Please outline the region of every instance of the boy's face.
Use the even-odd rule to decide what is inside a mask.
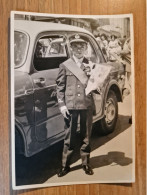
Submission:
[[[87,49],[87,44],[85,43],[72,43],[71,46],[71,48],[73,55],[79,59],[83,57],[84,57],[84,55]]]

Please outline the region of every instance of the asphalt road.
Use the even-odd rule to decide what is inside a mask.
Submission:
[[[91,155],[91,164],[94,171],[94,175],[90,176],[85,174],[81,167],[81,161],[79,151],[79,147],[78,143],[79,137],[77,134],[77,146],[76,146],[72,161],[71,170],[67,175],[59,179],[56,174],[59,170],[61,166],[62,151],[63,145],[63,141],[62,141],[43,151],[31,157],[27,158],[21,155],[16,155],[16,186],[22,185],[39,184],[43,184],[43,183],[51,185],[55,183],[58,185],[62,184],[66,184],[82,182],[84,183],[89,182],[89,183],[102,182],[129,182],[133,180],[134,176],[133,167],[134,169],[133,150],[132,144],[134,139],[134,133],[132,137],[132,126],[128,123],[131,112],[131,99],[129,95],[123,103],[119,103],[119,116],[116,127],[115,131],[107,136],[99,136],[97,133],[97,128],[94,129],[92,134],[91,141],[92,150]]]

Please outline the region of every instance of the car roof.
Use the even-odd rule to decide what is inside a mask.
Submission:
[[[76,32],[82,32],[90,35],[93,36],[90,32],[82,28],[70,25],[55,23],[47,22],[30,21],[26,20],[15,20],[14,22],[14,26],[15,30],[19,30],[27,32],[30,34],[35,34],[33,33],[38,34],[44,31],[64,31],[69,32],[67,31],[71,32],[69,31]]]

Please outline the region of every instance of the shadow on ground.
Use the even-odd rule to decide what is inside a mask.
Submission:
[[[16,184],[17,186],[22,185],[39,184],[43,183],[56,174],[61,166],[62,153],[63,145],[63,141],[60,142],[39,153],[31,157],[27,158],[21,155],[16,155]],[[91,139],[91,146],[92,151],[98,148],[120,134],[130,127],[130,126],[129,122],[128,124],[129,116],[127,116],[119,115],[119,116],[115,131],[107,136],[100,137],[97,134],[98,129],[93,129],[93,131]],[[118,151],[113,151],[115,152],[110,152],[106,155],[97,156],[92,158],[91,159],[91,163],[93,168],[96,168],[106,166],[111,164],[115,165],[115,163],[121,165],[119,166],[124,166],[128,165],[132,163],[132,159],[125,157],[125,154]],[[80,159],[79,146],[80,148],[78,133],[77,136],[77,141],[73,157],[71,163],[73,163]],[[77,166],[73,167],[71,171],[81,168],[80,164],[79,166]]]
[[[114,151],[112,152],[110,152],[106,155],[104,155],[93,157],[90,159],[91,165],[93,169],[98,168],[112,164],[112,166],[118,165],[122,166],[126,166],[132,163],[132,159],[124,156],[126,155],[122,152]],[[72,167],[71,171],[74,171],[79,169],[82,167],[79,165]]]

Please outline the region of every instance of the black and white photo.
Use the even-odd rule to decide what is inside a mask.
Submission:
[[[12,169],[12,184],[14,189],[22,189],[64,185],[94,183],[130,183],[135,181],[135,123],[134,118],[135,114],[134,71],[134,48],[133,25],[133,17],[131,14],[121,15],[102,16],[98,15],[74,15],[44,14],[38,13],[13,11],[11,14],[11,37],[10,41],[11,57],[11,125]]]

